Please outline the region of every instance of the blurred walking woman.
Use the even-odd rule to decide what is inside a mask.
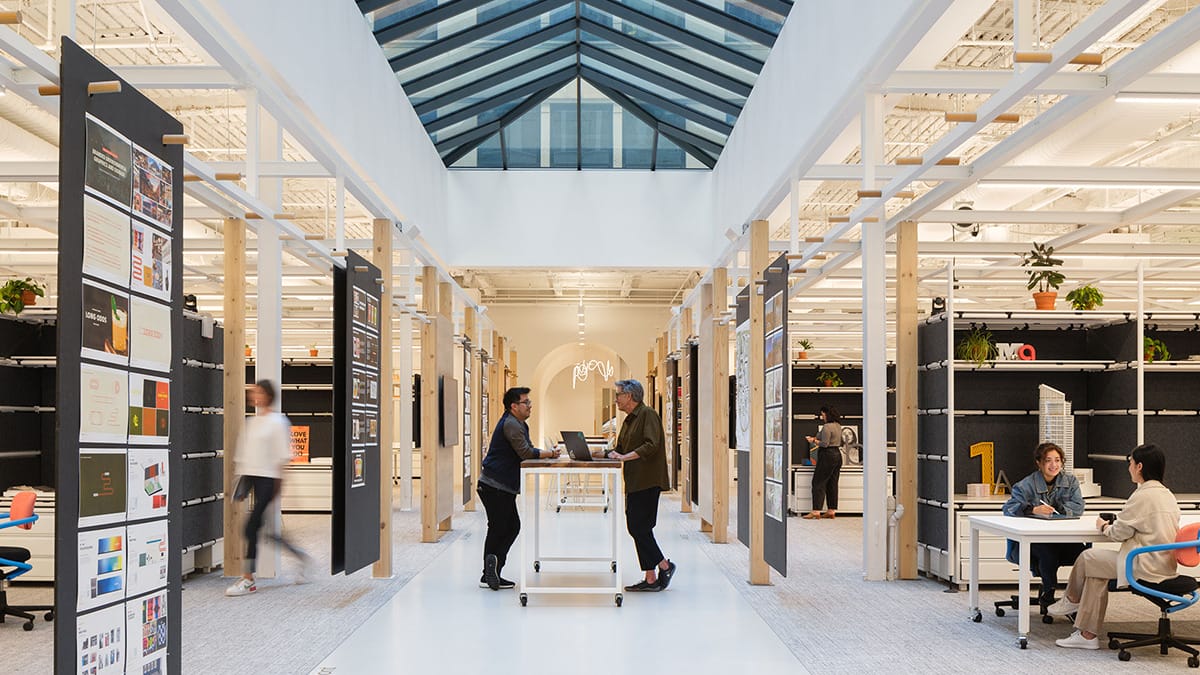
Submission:
[[[842,430],[839,413],[833,407],[823,406],[818,413],[823,424],[817,436],[806,436],[807,440],[817,446],[817,459],[812,481],[812,511],[802,517],[806,519],[835,518],[838,502],[838,482],[842,465],[841,445],[842,441]],[[822,508],[827,501],[828,509],[822,514]]]

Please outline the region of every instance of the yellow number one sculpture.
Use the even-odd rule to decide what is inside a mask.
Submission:
[[[981,457],[982,478],[980,482],[988,484],[992,486],[992,494],[996,494],[995,490],[994,455],[994,446],[993,442],[981,442],[970,445],[970,457]]]

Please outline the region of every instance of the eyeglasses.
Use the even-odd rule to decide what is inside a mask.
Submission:
[[[521,400],[516,403],[519,405],[532,406],[532,401],[530,400]]]

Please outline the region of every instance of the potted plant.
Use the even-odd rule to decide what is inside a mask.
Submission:
[[[308,352],[310,357],[318,357],[318,349],[315,344],[311,345],[308,345]]]
[[[1163,341],[1149,336],[1145,336],[1143,349],[1144,353],[1144,360],[1148,363],[1169,360],[1171,355],[1169,350]]]
[[[1094,310],[1097,306],[1102,306],[1104,297],[1102,292],[1092,284],[1086,284],[1075,289],[1066,295],[1066,299],[1075,310],[1086,311]]]
[[[800,349],[797,355],[797,359],[806,360],[808,357],[808,350],[813,348],[813,344],[810,340],[802,339],[797,342]]]
[[[1018,254],[1022,261],[1022,266],[1030,268],[1028,272],[1029,278],[1027,290],[1039,289],[1033,293],[1036,309],[1054,309],[1058,289],[1065,279],[1064,275],[1056,269],[1063,264],[1063,260],[1052,257],[1053,247],[1035,242],[1032,250],[1025,254]]]
[[[823,371],[815,378],[825,387],[839,387],[843,385],[843,381],[837,371]]]
[[[956,346],[955,354],[958,359],[974,363],[980,366],[995,359],[999,354],[992,334],[983,326],[974,326],[963,337]]]
[[[246,344],[245,347],[244,354],[245,352],[245,357],[248,358],[252,357],[252,347],[248,344]]]
[[[23,280],[19,279],[9,279],[0,289],[0,313],[6,313],[19,314],[28,305],[35,305],[37,297],[44,297],[45,289],[31,278],[27,277]]]

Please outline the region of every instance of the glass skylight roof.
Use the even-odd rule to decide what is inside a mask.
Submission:
[[[358,0],[358,6],[372,22],[374,34],[447,166],[490,168],[711,168],[719,156],[790,9],[791,0]]]

